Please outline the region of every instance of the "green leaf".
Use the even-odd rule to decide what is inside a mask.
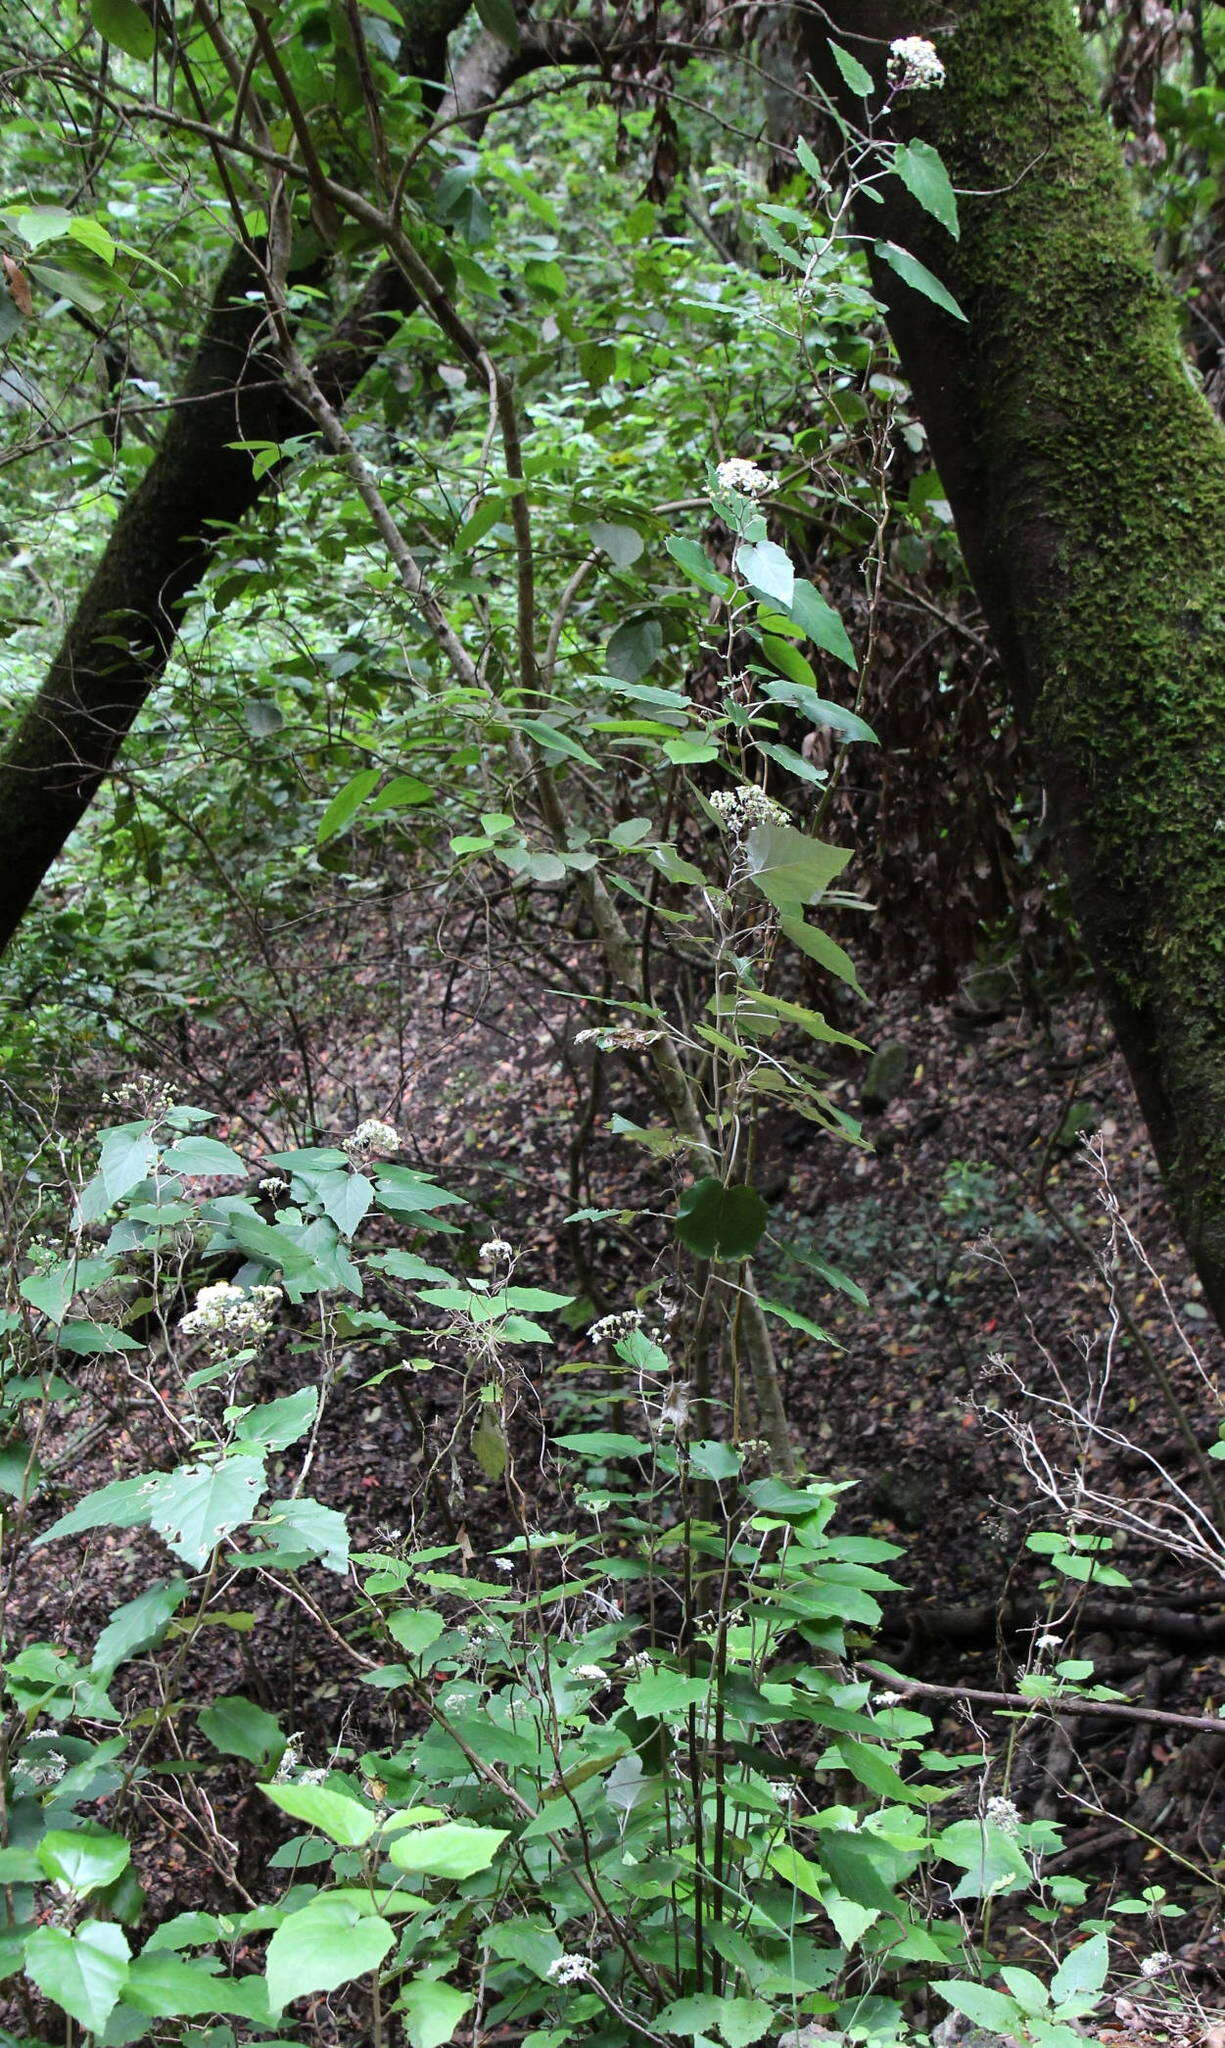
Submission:
[[[756,1190],[744,1183],[728,1187],[716,1178],[706,1177],[681,1192],[675,1221],[676,1235],[697,1257],[735,1261],[753,1256],[768,1221],[768,1207]]]
[[[320,819],[316,832],[316,844],[321,846],[340,834],[349,826],[365,799],[373,792],[380,780],[380,771],[376,769],[364,769],[356,773],[331,800]]]
[[[476,0],[476,12],[484,27],[509,49],[518,50],[520,42],[520,32],[512,0]]]
[[[314,1991],[330,1991],[379,1967],[396,1939],[390,1924],[379,1916],[365,1914],[346,1902],[328,1900],[327,1894],[289,1916],[273,1934],[266,1953],[266,1977],[269,2006],[279,2013],[288,2002]]]
[[[160,1477],[152,1501],[151,1525],[178,1557],[196,1569],[203,1567],[221,1538],[250,1520],[266,1485],[263,1461],[247,1454],[229,1458],[199,1460]]]
[[[261,1788],[269,1799],[284,1813],[317,1829],[341,1847],[361,1847],[378,1827],[378,1815],[350,1796],[325,1786],[290,1784],[267,1784]]]
[[[228,1146],[216,1140],[201,1136],[190,1136],[177,1142],[162,1157],[163,1170],[188,1177],[218,1175],[245,1179],[248,1172],[241,1158]]]
[[[434,793],[430,787],[416,777],[402,775],[391,779],[378,793],[367,807],[370,815],[424,805],[432,801]]]
[[[837,1752],[849,1773],[870,1791],[885,1799],[908,1804],[922,1803],[914,1789],[905,1782],[880,1749],[866,1743],[845,1738],[837,1744]]]
[[[741,1996],[721,1998],[717,2026],[728,2048],[749,2048],[749,2044],[758,2040],[772,2027],[774,2016],[772,2006],[760,1998]]]
[[[689,539],[670,537],[665,543],[669,553],[687,575],[701,587],[723,598],[733,593],[735,587],[730,578],[715,569],[701,546]]]
[[[849,955],[828,934],[810,925],[798,914],[783,914],[780,918],[780,927],[786,937],[804,952],[853,989],[856,994],[867,1001],[865,993],[859,982],[855,966]]]
[[[1050,1997],[1057,2006],[1070,1998],[1097,1994],[1103,1986],[1109,1960],[1108,1942],[1105,1934],[1099,1932],[1069,1951],[1051,1980]]]
[[[471,1450],[485,1479],[494,1485],[501,1480],[508,1464],[508,1443],[500,1415],[494,1406],[487,1404],[482,1406],[477,1424],[471,1434]]]
[[[341,1576],[349,1571],[349,1533],[345,1514],[308,1496],[272,1502],[256,1527],[274,1540],[273,1561],[279,1556],[303,1551],[319,1560],[325,1568]]]
[[[150,1174],[156,1162],[156,1149],[150,1136],[151,1125],[146,1121],[109,1129],[102,1136],[100,1146],[100,1176],[108,1202],[112,1206]]]
[[[957,1899],[985,1898],[1023,1889],[1033,1880],[1029,1863],[1014,1838],[989,1823],[969,1818],[945,1828],[939,1837],[939,1856],[962,1867],[965,1873],[952,1894]]]
[[[691,765],[718,759],[720,747],[709,739],[675,738],[663,741],[662,752],[674,765]]]
[[[459,1990],[438,1978],[418,1977],[408,1981],[397,2004],[404,2015],[404,2030],[412,2048],[440,2048],[452,2038],[458,2026],[473,2003],[473,1995]]]
[[[882,1872],[882,1865],[887,1866],[891,1853],[887,1844],[867,1834],[852,1835],[840,1832],[822,1831],[820,1850],[823,1866],[836,1889],[845,1898],[870,1909],[898,1914],[898,1902]]]
[[[91,1663],[91,1674],[108,1679],[124,1662],[161,1642],[170,1621],[184,1602],[188,1589],[186,1580],[176,1578],[153,1586],[115,1610],[110,1621],[97,1640]]]
[[[258,1444],[270,1450],[282,1450],[297,1441],[311,1428],[318,1410],[318,1390],[314,1387],[303,1387],[293,1394],[252,1408],[238,1420],[234,1435],[239,1442]]]
[[[944,165],[937,151],[929,143],[920,140],[897,147],[892,167],[919,204],[956,238],[960,235],[956,196]]]
[[[769,1865],[776,1873],[795,1888],[816,1900],[821,1900],[825,1889],[823,1874],[819,1868],[790,1844],[783,1843],[773,1849],[768,1858]]]
[[[653,614],[639,614],[622,622],[610,636],[605,653],[606,664],[609,672],[620,680],[635,683],[654,666],[662,650],[663,640],[662,624]]]
[[[131,1528],[146,1524],[150,1519],[160,1475],[149,1476],[138,1474],[129,1479],[113,1481],[89,1494],[36,1539],[33,1547],[38,1547],[59,1537],[105,1527]]]
[[[626,1689],[625,1703],[640,1719],[679,1719],[686,1716],[690,1707],[703,1705],[711,1695],[711,1683],[704,1678],[691,1678],[669,1669],[651,1672],[636,1680]]]
[[[392,1614],[387,1621],[388,1631],[399,1646],[412,1656],[419,1657],[443,1634],[446,1624],[442,1615],[431,1609],[402,1609]]]
[[[850,53],[832,39],[828,39],[828,46],[844,82],[852,93],[861,98],[868,98],[874,90],[874,81],[870,72]]]
[[[133,0],[91,0],[90,13],[94,26],[100,35],[128,55],[140,61],[148,61],[154,55],[155,35],[151,17]]]
[[[796,709],[815,726],[830,729],[846,740],[879,744],[874,730],[854,712],[821,696],[804,685],[789,681],[769,682],[765,686],[765,694],[771,701],[784,703]]]
[[[797,579],[789,611],[790,618],[811,642],[841,661],[853,671],[857,669],[857,660],[841,617],[814,586],[805,579]]]
[[[796,587],[795,569],[785,550],[770,541],[741,541],[735,551],[735,566],[757,596],[781,605],[785,611],[789,611]]]
[[[702,2036],[712,2032],[719,2017],[723,2001],[717,1996],[700,1994],[675,2000],[658,2015],[659,2030],[672,2035]]]
[[[432,1828],[415,1830],[395,1836],[388,1846],[387,1855],[396,1868],[409,1872],[451,1879],[464,1879],[490,1866],[509,1831],[454,1822]]]
[[[35,1852],[46,1876],[80,1894],[108,1885],[126,1869],[130,1861],[130,1845],[122,1837],[90,1824],[72,1830],[53,1830],[44,1835]]]
[[[789,825],[756,825],[748,835],[745,849],[750,878],[763,895],[783,913],[798,913],[804,906],[824,894],[848,864],[850,852],[810,838]]]
[[[1015,2001],[1004,1993],[970,1981],[954,1979],[935,1983],[933,1987],[943,1999],[977,2025],[1011,2037],[1017,2029],[1018,2009]]]
[[[641,556],[645,544],[641,535],[635,528],[618,522],[594,521],[589,526],[588,530],[593,542],[607,554],[618,568],[628,568]]]
[[[129,1946],[120,1926],[85,1920],[74,1935],[59,1928],[40,1926],[29,1936],[25,1948],[25,1971],[37,1987],[87,2030],[101,2033],[121,1994],[128,1971]]]
[[[279,1756],[285,1748],[285,1738],[273,1716],[241,1695],[221,1696],[199,1714],[199,1725],[202,1733],[219,1753],[240,1757],[258,1766]]]
[[[967,317],[952,294],[915,256],[891,242],[878,242],[875,246],[875,255],[913,289],[919,292],[957,320],[967,323]]]
[[[167,1950],[151,1950],[151,1941],[140,1956],[132,1960],[123,1990],[124,2004],[153,2017],[193,2018],[207,2014],[237,2016],[267,2023],[271,2017],[264,1980],[253,1975],[241,1980],[215,1973],[202,1962],[192,1963]],[[206,1938],[218,1939],[218,1929]]]
[[[81,1356],[103,1355],[117,1351],[138,1350],[142,1348],[138,1340],[118,1328],[85,1320],[74,1320],[63,1323],[55,1334],[55,1343],[59,1349]]]
[[[525,734],[544,750],[577,760],[594,768],[600,766],[577,739],[551,722],[541,719],[522,719],[517,722],[519,731]]]

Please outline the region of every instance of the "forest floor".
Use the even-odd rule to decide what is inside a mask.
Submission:
[[[872,1653],[921,1681],[1008,1688],[1039,1665],[1038,1634],[1060,1636],[1059,1656],[1092,1657],[1097,1676],[1148,1705],[1211,1716],[1225,1701],[1220,1579],[1209,1567],[1123,1531],[1108,1560],[1130,1583],[1107,1588],[1059,1577],[1025,1546],[1029,1533],[1060,1528],[1089,1495],[1120,1500],[1132,1521],[1169,1522],[1183,1499],[1202,1503],[1205,1485],[1160,1382],[1168,1380],[1200,1445],[1216,1441],[1223,1348],[1174,1232],[1126,1074],[1091,995],[1071,996],[1041,1024],[1015,1010],[988,1018],[899,991],[880,999],[868,1036],[904,1046],[906,1080],[883,1113],[865,1120],[869,1151],[839,1145],[799,1120],[767,1128],[756,1177],[771,1199],[771,1243],[757,1264],[764,1294],[820,1322],[828,1344],[777,1324],[795,1434],[811,1469],[849,1484],[843,1520],[901,1545],[896,1594]],[[360,1115],[394,1115],[406,1154],[474,1205],[460,1263],[493,1228],[513,1237],[522,1280],[580,1296],[563,1359],[591,1318],[672,1284],[673,1241],[651,1163],[605,1128],[612,1109],[634,1115],[634,1077],[618,1070],[581,1146],[558,1135],[585,1125],[591,1070],[574,1063],[574,1004],[500,1002],[477,971],[424,976],[416,991],[412,1042],[389,1048],[366,1020],[338,1029],[321,1095],[340,1135]],[[1087,1877],[1101,1898],[1164,1878],[1197,1910],[1161,1941],[1218,1982],[1214,1868],[1225,1832],[1225,1734],[1183,1738],[1154,1724],[1040,1721],[1019,1741],[1006,1787],[1024,1811],[1056,1816],[1066,1827],[1062,1865]],[[337,1386],[314,1492],[349,1513],[354,1543],[377,1547],[409,1520],[429,1540],[412,1500],[425,1462],[450,1426],[446,1391],[403,1410],[386,1384],[373,1400],[360,1372]],[[33,1553],[16,1601],[21,1628],[78,1649],[89,1645],[115,1605],[166,1567],[151,1537],[110,1531]],[[211,1630],[209,1691],[244,1691],[305,1732],[308,1754],[326,1759],[344,1668],[298,1650],[297,1618],[283,1606],[250,1628]],[[136,1400],[123,1432],[102,1431],[72,1473],[71,1497],[128,1470],[158,1423]],[[467,1461],[450,1510],[478,1554],[512,1533],[501,1495]],[[967,1722],[953,1701],[925,1703],[956,1748],[981,1739],[996,1790],[1007,1720]],[[251,1881],[266,1849],[247,1787],[221,1805]],[[190,1827],[165,1872],[178,1910],[209,1898],[208,1872],[189,1884]],[[1109,1191],[1147,1255],[1111,1263],[1103,1195]],[[868,1307],[828,1287],[779,1243],[838,1266],[867,1294]],[[265,1361],[265,1392],[282,1392],[302,1378],[288,1345]],[[393,1707],[379,1695],[358,1747],[398,1739]],[[862,1061],[834,1079],[837,1100],[857,1110]],[[539,1519],[565,1519],[565,1501],[541,1479]],[[619,1217],[653,1183],[658,1220]],[[597,1224],[565,1223],[583,1205],[615,1212]],[[1045,1470],[1057,1498],[1042,1498],[1033,1470]],[[1155,1946],[1151,1925],[1136,1930],[1142,1953]],[[1173,1869],[1154,1836],[1189,1863]],[[614,1295],[591,1276],[618,1274]],[[283,1077],[267,1075],[260,1109]],[[344,1605],[335,1581],[319,1597]]]

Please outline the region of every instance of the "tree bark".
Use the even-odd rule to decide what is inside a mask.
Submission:
[[[889,178],[884,205],[861,207],[860,232],[910,249],[953,291],[968,318],[961,324],[878,263],[875,281],[955,516],[966,559],[1043,770],[1074,903],[1182,1231],[1216,1317],[1225,1327],[1225,435],[1184,360],[1174,306],[1159,283],[1067,0],[956,0],[951,13],[924,0],[834,0],[833,32],[881,77],[891,36],[929,34],[948,68],[944,91],[900,95],[894,112],[899,130],[933,142],[961,191],[961,242],[954,242]],[[808,58],[829,76],[823,29],[812,28]]]

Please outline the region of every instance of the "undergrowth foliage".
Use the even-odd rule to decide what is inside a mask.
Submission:
[[[38,1993],[99,2042],[207,2040],[313,2038],[329,2024],[421,2048],[514,2030],[535,2047],[681,2039],[736,2048],[783,2034],[894,2043],[937,1995],[975,2020],[1046,2048],[1077,2042],[1107,1969],[1106,1933],[1096,1922],[1049,1980],[1007,1964],[995,1989],[984,1914],[1001,1893],[1031,1897],[1037,1924],[1084,1896],[1076,1879],[1040,1878],[1059,1833],[988,1790],[980,1747],[941,1752],[926,1714],[853,1666],[869,1647],[896,1546],[836,1529],[837,1484],[752,1476],[754,1450],[705,1434],[678,1391],[666,1320],[631,1311],[594,1326],[565,1400],[542,1399],[522,1363],[570,1298],[521,1280],[509,1242],[487,1239],[471,1272],[449,1254],[459,1197],[391,1157],[397,1132],[371,1118],[344,1144],[270,1156],[255,1188],[239,1155],[201,1131],[201,1112],[154,1102],[148,1115],[105,1131],[62,1240],[29,1244],[8,1329],[5,1595],[34,1547],[74,1548],[94,1530],[147,1531],[149,1584],[115,1611],[88,1655],[36,1640],[5,1658],[6,1912],[0,1962],[32,2019]],[[456,1377],[455,1425],[438,1465],[471,1459],[503,1489],[513,1534],[483,1558],[464,1539],[422,1542],[410,1525],[356,1550],[345,1514],[310,1491],[329,1461],[329,1400],[342,1373],[410,1390],[424,1371]],[[194,1671],[210,1628],[251,1626],[276,1598],[288,1599],[346,1668],[329,1741],[310,1756],[300,1733],[243,1693],[201,1698]],[[182,1454],[167,1470],[135,1467],[46,1522],[43,1501],[69,1488],[71,1457],[52,1458],[75,1404],[68,1363],[93,1357],[147,1377],[175,1424]],[[131,1845],[167,1802],[226,1900],[152,1925]],[[237,1778],[283,1820],[257,1894],[241,1882],[214,1788]],[[261,1354],[277,1321],[288,1325],[303,1384],[278,1398],[258,1399]],[[372,1695],[395,1710],[399,1740],[363,1748]],[[540,1527],[534,1505],[546,1474],[570,1502],[561,1527]],[[442,1246],[433,1256],[385,1246],[389,1223]],[[202,1192],[229,1175],[252,1192]],[[234,1276],[200,1284],[201,1260]]]

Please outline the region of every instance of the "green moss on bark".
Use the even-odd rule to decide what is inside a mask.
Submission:
[[[970,319],[965,330],[889,277],[880,279],[900,351],[914,383],[975,578],[1043,764],[1078,911],[1145,1110],[1175,1206],[1219,1318],[1225,1319],[1225,434],[1187,371],[1174,308],[1159,283],[1128,192],[1115,138],[1100,115],[1069,0],[964,0],[948,34],[922,9],[847,3],[840,20],[885,35],[924,29],[936,38],[949,73],[944,93],[919,97],[902,117],[938,145],[965,198],[958,246],[896,194],[883,232],[912,248],[955,290]]]

